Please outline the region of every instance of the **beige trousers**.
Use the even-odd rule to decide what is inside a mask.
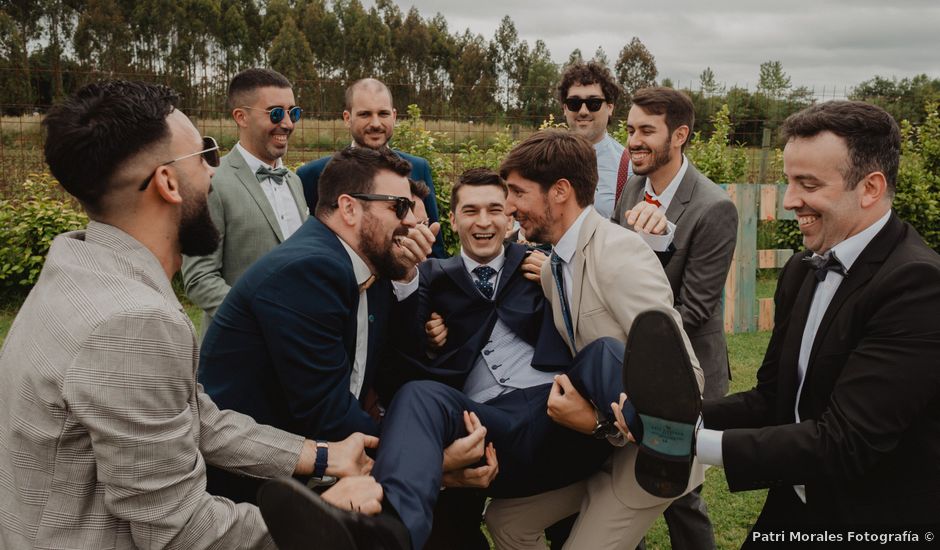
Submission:
[[[544,529],[556,522],[577,512],[580,514],[564,547],[567,550],[633,550],[655,521],[672,501],[665,501],[646,508],[636,509],[624,503],[615,493],[611,473],[603,469],[586,480],[552,491],[529,497],[506,499],[493,499],[487,508],[485,516],[488,529],[498,550],[525,550],[545,548]]]

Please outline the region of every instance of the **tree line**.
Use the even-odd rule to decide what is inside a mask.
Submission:
[[[388,82],[400,107],[412,103],[420,105],[425,116],[432,118],[506,120],[537,125],[550,113],[560,112],[553,92],[563,66],[556,65],[544,40],[522,41],[511,18],[505,15],[491,38],[466,30],[453,32],[441,12],[426,18],[413,7],[404,13],[392,0],[379,0],[368,10],[357,0],[0,0],[0,107],[7,115],[40,110],[92,80],[118,77],[163,81],[183,93],[186,111],[216,117],[224,112],[225,87],[233,74],[251,66],[270,66],[293,80],[298,103],[314,116],[334,117],[342,110],[343,92],[348,82],[370,75]],[[755,90],[722,86],[712,68],[705,68],[696,84],[688,86],[699,121],[707,121],[724,104],[728,104],[736,141],[759,144],[761,131],[817,99],[812,89],[792,85],[779,60],[761,64]],[[923,121],[923,103],[940,95],[940,79],[923,76],[899,80],[877,76],[856,86],[850,96],[879,103],[901,119]],[[612,63],[600,46],[590,58],[609,67],[626,91],[615,115],[622,119],[633,90],[657,83],[672,85],[668,77],[660,80],[654,57],[638,37],[631,38]],[[566,64],[588,59],[577,49],[569,54]],[[701,128],[708,134],[712,129],[704,122]]]

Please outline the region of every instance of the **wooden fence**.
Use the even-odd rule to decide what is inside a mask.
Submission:
[[[757,250],[758,222],[762,220],[794,220],[794,214],[783,209],[784,184],[723,184],[737,208],[739,217],[736,247],[724,290],[724,321],[725,331],[730,333],[753,332],[759,330],[770,330],[773,326],[774,305],[772,298],[757,299],[757,269],[762,268],[780,268],[792,256],[793,251],[788,249],[776,250]]]

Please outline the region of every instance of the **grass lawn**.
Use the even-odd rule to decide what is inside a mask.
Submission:
[[[740,546],[758,515],[767,491],[753,491],[733,494],[728,491],[723,471],[719,468],[711,468],[706,474],[704,495],[715,530],[718,549],[735,549]],[[756,373],[769,340],[770,332],[727,335],[732,371],[731,392],[743,391],[752,387],[756,379]],[[670,549],[668,534],[664,521],[660,518],[649,532],[647,538],[647,548],[652,549]],[[15,315],[16,307],[12,305],[0,306],[0,344],[4,338]],[[187,303],[186,308],[198,331],[202,312]],[[764,286],[761,297],[773,295],[773,284],[759,282],[759,286]]]

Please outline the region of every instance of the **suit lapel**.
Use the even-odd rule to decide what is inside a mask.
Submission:
[[[577,339],[581,299],[582,297],[586,262],[586,247],[591,241],[601,221],[606,221],[592,209],[584,220],[578,236],[578,244],[575,254],[572,259],[574,276],[572,283],[572,296],[570,296],[572,324],[573,333]]]
[[[498,280],[498,286],[493,297],[499,297],[521,265],[525,256],[526,247],[516,244],[508,244],[505,250],[505,261]]]
[[[286,182],[294,200],[299,212],[301,222],[304,222],[310,214],[303,191],[302,183],[299,178],[295,176],[292,172],[288,172]]]
[[[792,405],[795,401],[798,387],[798,364],[803,334],[807,320],[816,286],[814,272],[801,264],[797,266],[805,272],[796,297],[793,303],[787,326],[787,331],[783,345],[777,373],[780,378],[781,396],[780,402],[790,404],[784,414],[793,415]]]
[[[269,225],[276,235],[279,242],[283,242],[284,238],[274,212],[254,173],[252,173],[244,159],[237,149],[233,149],[226,157],[229,161],[237,176],[240,182],[245,188],[263,214]]]
[[[807,371],[811,368],[820,345],[828,331],[834,319],[849,296],[865,285],[874,275],[884,262],[900,236],[903,225],[894,213],[887,224],[872,240],[855,261],[846,278],[841,282],[823,316],[818,327],[809,359]]]
[[[699,178],[699,173],[690,163],[683,178],[679,183],[679,186],[674,195],[666,212],[667,219],[676,225],[679,219],[682,215],[691,199],[694,188]]]
[[[447,259],[440,261],[440,266],[442,270],[463,292],[469,296],[481,295],[477,289],[468,272],[464,263],[462,256],[458,255]]]

